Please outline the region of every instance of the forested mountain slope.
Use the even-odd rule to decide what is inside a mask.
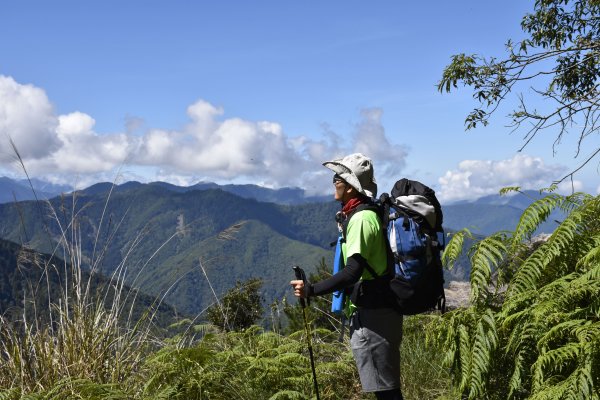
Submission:
[[[29,250],[15,243],[0,239],[0,314],[12,321],[22,320],[25,311],[29,321],[35,321],[42,324],[48,323],[48,306],[50,301],[58,304],[59,299],[73,297],[73,270],[71,266],[59,258]],[[146,311],[157,308],[155,323],[163,328],[174,322],[177,318],[175,310],[164,303],[159,305],[155,297],[136,292],[134,296],[130,296],[131,302],[135,298],[132,316],[135,320],[139,320]],[[115,286],[115,282],[100,274],[94,274],[91,278],[89,273],[83,271],[81,275],[81,282],[90,283],[91,292],[99,294],[98,298],[103,298],[108,305],[112,304],[112,295],[114,291],[108,290],[109,295],[105,296],[107,288]],[[122,293],[127,293],[132,289],[125,286]],[[66,297],[65,290],[70,294]]]
[[[83,255],[97,264],[99,270],[108,275],[122,262],[126,265],[128,283],[152,295],[166,294],[166,300],[185,313],[198,313],[214,302],[214,296],[208,285],[208,279],[218,295],[233,286],[237,280],[259,277],[264,278],[264,294],[267,301],[283,296],[292,277],[291,266],[299,264],[311,271],[323,257],[330,258],[329,243],[338,235],[333,217],[339,206],[332,202],[315,205],[284,206],[241,198],[220,190],[191,191],[179,193],[154,185],[135,185],[130,188],[115,191],[109,198],[105,191],[89,194],[82,192],[60,198],[54,198],[49,203],[21,202],[0,205],[0,237],[51,253],[63,235],[71,241],[74,227],[81,240]]]
[[[234,286],[236,282],[258,277],[264,279],[263,293],[267,302],[287,295],[287,283],[291,277],[291,265],[300,265],[311,271],[323,257],[330,264],[332,255],[329,245],[338,235],[333,217],[340,206],[333,201],[305,204],[283,205],[244,198],[219,189],[196,190],[162,183],[142,184],[136,181],[116,186],[106,183],[99,183],[81,191],[55,198],[47,203],[23,202],[0,204],[0,237],[49,253],[53,252],[63,233],[71,241],[73,225],[81,234],[81,247],[88,261],[93,259],[101,273],[110,274],[122,262],[126,267],[128,283],[155,296],[166,294],[165,299],[184,313],[198,313],[215,301],[215,296]],[[509,198],[489,196],[475,202],[443,206],[444,224],[448,232],[467,227],[477,234],[508,228],[515,225],[529,199],[524,196]],[[469,279],[468,261],[463,257],[454,271],[447,273],[446,281]]]

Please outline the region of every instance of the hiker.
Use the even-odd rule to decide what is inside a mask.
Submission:
[[[379,400],[401,400],[400,377],[400,348],[403,318],[391,305],[385,289],[385,279],[373,279],[374,275],[381,277],[387,276],[387,247],[381,220],[374,209],[369,209],[378,193],[371,160],[358,152],[343,158],[323,163],[324,166],[334,172],[333,180],[335,200],[341,202],[342,208],[336,219],[344,231],[345,242],[343,248],[345,267],[330,278],[314,283],[297,280],[291,281],[295,296],[303,298],[328,294],[338,290],[352,291],[348,311],[350,323],[351,346],[364,392],[373,392]]]

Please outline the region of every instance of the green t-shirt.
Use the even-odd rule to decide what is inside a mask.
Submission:
[[[362,210],[354,214],[351,218],[347,227],[345,242],[342,246],[345,264],[349,256],[356,254],[360,254],[380,277],[387,271],[387,259],[386,246],[380,219],[374,211],[370,210]],[[371,273],[365,268],[360,279],[367,280],[372,279]]]

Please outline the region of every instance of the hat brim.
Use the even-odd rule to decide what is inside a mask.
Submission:
[[[325,167],[329,169],[338,175],[354,188],[361,194],[371,198],[373,197],[373,193],[371,191],[363,189],[363,188],[355,174],[348,167],[336,160],[332,161],[329,161],[322,164]]]

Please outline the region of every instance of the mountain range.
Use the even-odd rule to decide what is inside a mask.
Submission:
[[[174,192],[184,192],[197,190],[220,189],[244,198],[252,198],[258,201],[292,205],[326,201],[331,200],[331,196],[307,196],[304,190],[299,188],[289,188],[273,189],[250,184],[240,185],[231,184],[221,185],[210,182],[202,182],[189,186],[179,186],[164,182],[152,182],[147,185],[159,186]],[[17,201],[41,199],[47,199],[58,196],[64,193],[69,193],[74,190],[72,186],[54,184],[36,179],[26,180],[14,180],[7,177],[0,177],[0,204]],[[131,181],[115,186],[111,183],[105,182],[92,185],[84,191],[89,194],[107,192],[113,189],[118,191],[127,190],[139,186],[146,185],[135,181]]]
[[[264,296],[266,300],[280,299],[289,293],[288,283],[293,277],[292,266],[300,265],[311,271],[324,258],[331,258],[329,244],[337,235],[333,218],[338,207],[334,202],[290,206],[245,199],[218,189],[196,190],[181,192],[169,190],[161,185],[136,185],[117,188],[109,197],[97,184],[86,190],[54,198],[46,202],[26,201],[0,204],[0,237],[46,253],[54,254],[64,241],[76,241],[81,244],[81,252],[88,263],[96,263],[100,272],[109,276],[122,262],[127,268],[127,283],[153,296],[163,296],[183,314],[196,314],[215,302],[215,296],[234,286],[236,282],[258,277],[263,279]]]
[[[147,184],[129,182],[116,186],[109,183],[98,183],[86,189],[64,194],[44,202],[12,200],[0,205],[0,237],[46,253],[60,253],[62,242],[78,242],[86,263],[94,263],[102,274],[109,276],[121,265],[125,266],[127,283],[154,297],[162,296],[181,313],[196,315],[215,302],[215,298],[237,283],[257,276],[264,280],[262,296],[269,302],[289,295],[288,281],[293,277],[291,266],[301,265],[311,272],[323,258],[328,264],[333,255],[330,244],[338,235],[333,217],[340,205],[323,198],[304,198],[304,191],[292,189],[267,189],[252,185],[228,185],[224,187],[208,183],[182,187],[159,182]],[[507,197],[491,196],[486,199],[443,206],[445,227],[449,231],[469,227],[472,232],[485,235],[501,229],[514,229],[525,205],[533,200],[522,195]],[[446,281],[468,279],[468,261],[464,257],[455,270],[447,273]]]
[[[444,217],[444,226],[451,230],[458,230],[466,227],[476,234],[488,235],[501,230],[509,230],[514,229],[524,209],[543,195],[536,191],[526,191],[509,195],[490,195],[471,200],[464,200],[443,205]],[[304,190],[299,188],[288,188],[272,189],[250,184],[242,185],[229,184],[224,186],[209,182],[201,182],[191,186],[179,186],[163,182],[154,182],[146,184],[133,181],[117,185],[107,182],[95,184],[81,191],[89,195],[113,192],[121,192],[144,186],[160,187],[169,191],[179,193],[212,189],[218,189],[246,199],[253,199],[260,202],[268,202],[285,205],[295,205],[330,202],[332,196],[307,196]],[[34,179],[30,181],[24,180],[14,180],[4,177],[0,177],[0,204],[17,201],[39,199],[48,199],[64,193],[72,193],[72,188],[66,185],[57,185]],[[557,225],[555,221],[564,217],[559,213],[555,213],[540,227],[539,232],[551,232]]]

